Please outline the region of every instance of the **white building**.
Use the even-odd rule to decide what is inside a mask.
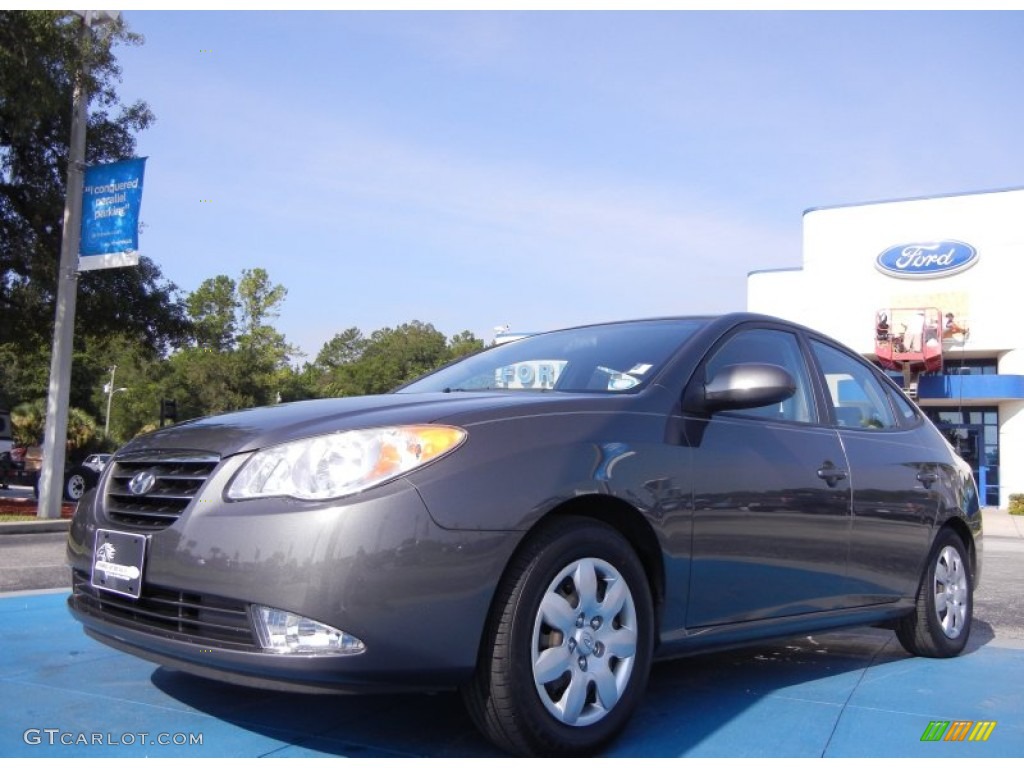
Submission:
[[[917,382],[917,401],[975,469],[984,503],[1006,507],[1009,494],[1024,492],[1024,280],[1019,279],[1024,263],[1024,189],[812,209],[804,213],[803,268],[760,271],[748,275],[748,309],[790,319],[828,333],[876,362],[888,356],[915,359],[914,368],[923,368],[926,356],[936,372],[923,372]]]

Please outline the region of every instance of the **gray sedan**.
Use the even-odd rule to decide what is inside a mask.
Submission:
[[[344,692],[460,688],[476,725],[499,746],[518,755],[572,755],[596,752],[624,727],[642,696],[652,661],[745,642],[861,624],[889,625],[908,652],[935,657],[956,656],[966,645],[981,562],[981,522],[977,490],[969,469],[919,409],[881,371],[839,344],[804,327],[756,314],[618,322],[540,334],[482,351],[385,396],[302,402],[204,418],[138,437],[117,453],[99,483],[78,505],[67,547],[75,581],[69,607],[91,636],[118,649],[197,675],[270,689]]]

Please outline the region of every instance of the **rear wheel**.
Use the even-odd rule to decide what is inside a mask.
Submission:
[[[86,492],[96,484],[97,476],[95,472],[83,466],[75,466],[65,474],[64,487],[64,498],[69,501],[78,502]]]
[[[630,545],[611,527],[588,518],[553,519],[534,534],[511,564],[496,597],[475,678],[463,691],[468,709],[483,733],[505,750],[524,755],[580,755],[594,752],[613,738],[625,726],[646,686],[653,645],[653,610],[649,586],[642,565]]]
[[[963,542],[955,532],[947,528],[939,532],[919,588],[915,610],[902,619],[897,629],[897,638],[907,651],[916,655],[941,658],[958,655],[966,645],[971,629],[973,609],[973,578],[970,568],[970,561]]]

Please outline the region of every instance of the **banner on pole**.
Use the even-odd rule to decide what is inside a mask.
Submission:
[[[81,236],[79,252],[79,271],[116,267],[138,265],[138,226],[146,158],[135,158],[113,163],[91,166],[85,169],[83,195]]]

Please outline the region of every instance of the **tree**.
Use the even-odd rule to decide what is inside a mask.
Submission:
[[[237,324],[236,317],[239,310],[239,302],[236,292],[236,282],[226,275],[219,275],[203,282],[186,300],[186,307],[193,324],[193,332],[196,343],[201,348],[217,351],[226,351],[234,347]]]
[[[303,390],[288,366],[288,358],[296,352],[270,322],[278,316],[287,291],[283,286],[272,282],[266,269],[244,269],[238,282],[223,274],[206,280],[185,301],[196,345],[180,348],[169,358],[169,373],[162,386],[166,397],[177,399],[180,419],[271,404],[278,401],[283,388],[300,397]]]
[[[438,331],[430,323],[425,324],[415,320],[395,328],[384,328],[374,332],[358,364],[364,394],[384,393],[419,376],[445,361],[447,349],[445,336]]]
[[[360,330],[356,327],[351,327],[337,334],[323,346],[315,361],[315,365],[324,370],[330,370],[354,362],[360,358],[367,346],[367,341]]]
[[[30,400],[45,395],[53,330],[57,274],[61,244],[73,83],[84,59],[88,63],[90,104],[86,158],[88,164],[117,161],[134,155],[136,133],[148,127],[154,118],[144,101],[122,105],[115,90],[121,74],[113,49],[119,44],[141,44],[141,37],[129,31],[122,20],[89,37],[84,51],[79,37],[80,19],[69,12],[4,10],[0,12],[0,367],[0,375],[10,403]],[[138,267],[84,272],[79,278],[75,350],[80,355],[89,340],[119,334],[140,348],[140,353],[158,357],[188,337],[188,323],[175,285],[165,280],[158,266],[143,256]],[[73,386],[71,405],[86,408],[99,381],[88,381],[84,387]]]
[[[449,360],[456,360],[484,349],[484,343],[468,330],[465,330],[450,338],[448,345],[448,354]]]
[[[46,406],[44,400],[39,399],[30,403],[22,403],[11,412],[11,419],[14,439],[17,444],[28,446],[41,444],[44,435]],[[66,447],[68,453],[79,452],[95,440],[98,431],[95,420],[83,410],[72,407],[69,411]]]
[[[282,285],[272,283],[266,270],[258,268],[244,270],[238,284],[237,291],[239,314],[239,333],[237,339],[238,349],[252,354],[258,363],[267,368],[275,368],[286,363],[289,357],[297,352],[269,322],[279,316],[281,306],[287,294],[287,289]]]
[[[278,317],[280,313],[280,306],[287,294],[285,286],[272,284],[266,270],[262,268],[244,269],[237,289],[240,314],[240,336],[245,337],[258,337],[271,327],[267,321]]]
[[[337,335],[324,345],[311,368],[315,371],[315,388],[318,396],[348,396],[385,393],[447,362],[483,348],[483,343],[467,330],[453,336],[450,342],[430,324],[415,320],[394,328],[385,328],[374,331],[368,339],[357,328],[350,328]]]
[[[323,397],[340,397],[361,394],[363,388],[356,377],[357,363],[365,351],[369,342],[358,328],[351,327],[336,335],[322,347],[312,366],[308,366],[303,373],[305,379],[312,387],[316,395]]]

